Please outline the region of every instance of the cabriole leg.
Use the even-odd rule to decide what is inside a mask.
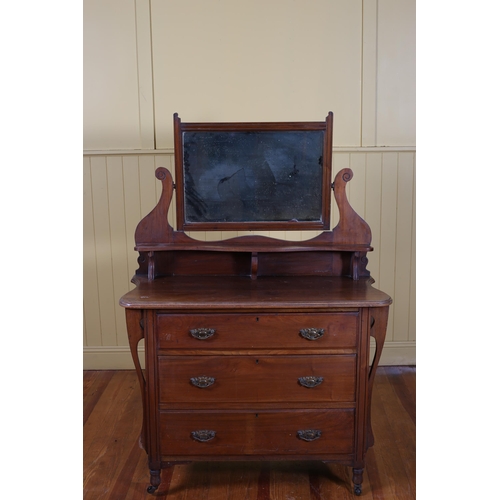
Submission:
[[[363,468],[353,468],[353,475],[352,479],[354,484],[354,492],[357,496],[361,495],[362,489],[363,474],[364,470]]]

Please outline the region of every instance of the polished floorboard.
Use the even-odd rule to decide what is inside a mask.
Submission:
[[[83,500],[133,500],[158,498],[172,500],[330,500],[336,499],[403,500],[416,499],[416,367],[379,367],[375,379],[372,403],[372,424],[376,443],[367,453],[362,495],[358,497],[353,494],[350,467],[318,462],[206,462],[178,465],[162,471],[162,484],[154,495],[147,494],[146,488],[149,483],[149,473],[146,454],[138,445],[142,419],[141,399],[139,385],[134,371],[85,371],[83,377],[84,428],[83,433]]]

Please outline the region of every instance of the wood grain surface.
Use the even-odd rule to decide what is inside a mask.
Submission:
[[[379,367],[375,378],[372,402],[372,421],[375,443],[367,454],[362,497],[355,497],[351,482],[352,470],[346,466],[315,461],[295,461],[201,462],[175,465],[162,471],[162,484],[153,496],[145,492],[150,481],[146,454],[139,446],[138,440],[141,431],[142,409],[139,383],[135,371],[86,371],[83,378],[84,426],[84,455],[83,500],[134,500],[159,498],[171,500],[234,500],[341,500],[359,498],[370,500],[407,500],[416,498],[416,386],[416,371],[414,367]]]

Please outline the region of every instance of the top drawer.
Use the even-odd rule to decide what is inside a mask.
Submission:
[[[157,317],[158,347],[165,349],[201,349],[205,348],[212,349],[292,348],[326,348],[355,347],[358,321],[358,311],[321,314],[174,314],[158,313]]]

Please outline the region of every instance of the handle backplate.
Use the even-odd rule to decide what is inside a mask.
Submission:
[[[210,386],[214,384],[216,378],[212,377],[204,376],[200,376],[198,377],[194,377],[190,378],[190,382],[197,387],[201,388],[205,388]]]
[[[190,330],[190,334],[195,338],[200,340],[204,340],[209,338],[213,336],[215,333],[215,329],[209,328],[196,328],[198,329],[194,329]]]
[[[301,439],[308,442],[313,441],[321,437],[322,433],[322,431],[321,430],[311,429],[308,429],[304,430],[300,430],[297,432],[297,436]]]
[[[320,328],[307,328],[305,329],[301,329],[300,331],[300,335],[304,338],[308,340],[316,340],[320,338],[324,335],[324,329]]]
[[[299,377],[298,381],[299,381],[300,385],[307,388],[311,388],[315,387],[319,385],[324,381],[323,377],[311,376],[307,376],[303,377]]]
[[[206,442],[211,440],[214,439],[215,435],[216,435],[216,431],[212,430],[198,430],[191,432],[191,434],[192,438],[200,442]]]

